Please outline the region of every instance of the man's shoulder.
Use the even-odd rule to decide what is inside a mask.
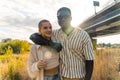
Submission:
[[[59,31],[61,28],[57,29],[54,29],[53,32],[55,31]]]
[[[80,32],[86,33],[87,32],[79,27],[75,28]]]
[[[81,35],[88,36],[89,35],[88,32],[78,27],[77,30],[78,34]]]
[[[54,28],[53,33],[58,33],[61,29],[61,28],[57,29],[55,29]]]

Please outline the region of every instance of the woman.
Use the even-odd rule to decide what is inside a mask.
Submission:
[[[33,44],[31,48],[30,53],[28,60],[28,71],[29,75],[31,78],[35,78],[37,80],[60,80],[59,75],[59,70],[58,72],[59,64],[59,55],[57,51],[51,47],[49,46],[41,45]],[[52,27],[49,21],[47,20],[43,20],[39,22],[38,26],[39,30],[39,34],[43,35],[41,36],[48,40],[51,40],[52,28]]]

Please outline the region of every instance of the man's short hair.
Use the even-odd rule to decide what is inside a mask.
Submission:
[[[69,8],[65,7],[61,7],[57,12],[58,15],[58,12],[64,11],[68,11],[70,14],[71,16],[71,10]]]
[[[41,27],[43,22],[49,22],[49,20],[44,19],[40,21],[38,25],[39,30],[40,28]]]

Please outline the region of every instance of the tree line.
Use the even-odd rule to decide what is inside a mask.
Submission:
[[[120,48],[120,44],[116,44],[106,43],[100,43],[96,45],[98,46],[96,47],[101,47],[108,48],[106,47],[116,48]]]
[[[19,54],[27,52],[30,50],[30,45],[31,45],[28,41],[24,40],[19,40],[17,39],[13,40],[9,38],[5,39],[3,39],[0,43],[0,55],[3,55],[7,53],[8,51],[14,54]]]

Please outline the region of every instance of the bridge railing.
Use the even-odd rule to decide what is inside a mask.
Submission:
[[[113,5],[106,10],[105,10],[102,12],[93,17],[88,19],[80,25],[81,28],[86,29],[93,27],[95,25],[102,23],[102,22],[107,20],[110,19],[114,18],[115,17],[120,16],[120,2],[116,3],[118,4]]]

